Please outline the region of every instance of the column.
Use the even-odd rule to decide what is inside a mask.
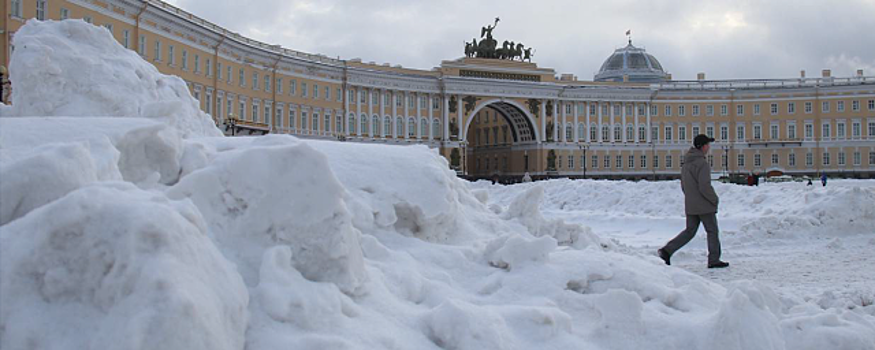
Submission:
[[[408,119],[409,113],[409,101],[410,95],[408,92],[404,92],[404,111],[403,122],[404,128],[403,132],[404,136],[405,139],[409,139],[409,117]]]
[[[426,136],[426,140],[432,140],[434,132],[433,127],[434,129],[433,119],[434,115],[433,110],[433,96],[430,94],[426,94],[427,100],[426,106],[428,112],[427,129],[428,133]]]
[[[397,134],[397,102],[399,97],[397,92],[392,92],[390,101],[392,105],[391,122],[392,127],[391,133],[392,131],[393,138],[397,139],[398,135]]]
[[[573,128],[574,142],[580,142],[579,127],[579,111],[578,111],[580,104],[579,102],[575,102],[572,108],[573,108],[573,117],[574,123]]]
[[[637,103],[633,105],[634,124],[633,129],[634,127],[633,134],[633,142],[638,144],[639,140],[638,134],[640,126],[640,122],[639,117],[640,119],[639,109],[640,105]]]
[[[546,131],[547,133],[546,126],[546,105],[545,100],[541,100],[540,103],[540,114],[541,124],[539,132],[542,136],[540,141],[538,142],[545,142],[547,138],[546,137]]]
[[[555,142],[559,142],[558,134],[559,126],[559,121],[558,106],[559,102],[558,100],[554,100],[553,107],[553,113],[552,113],[554,121],[553,136],[554,143]]]
[[[374,89],[368,89],[368,94],[367,98],[368,106],[368,115],[366,121],[371,127],[369,128],[370,134],[372,138],[376,137],[378,135],[377,130],[373,130],[373,125],[372,120],[374,105],[373,100],[373,96],[376,90]]]
[[[615,116],[615,108],[614,103],[610,103],[608,104],[609,108],[609,122],[610,122],[608,139],[609,139],[612,144],[614,142],[614,138]]]
[[[567,101],[560,106],[560,107],[562,118],[562,125],[560,131],[562,137],[561,138],[563,142],[568,142],[566,129],[567,127],[567,116],[566,112],[567,110],[566,105],[567,107]]]
[[[648,144],[652,143],[651,137],[652,133],[651,128],[651,105],[649,104],[645,104],[646,114],[646,131],[645,133],[646,137],[646,141]]]
[[[590,125],[591,121],[591,107],[593,103],[591,100],[590,102],[588,102],[584,105],[585,109],[585,122],[586,120],[585,134],[584,136],[587,143],[590,143],[595,141],[591,139]]]
[[[627,104],[625,103],[621,103],[620,105],[622,110],[622,114],[621,121],[622,124],[621,129],[621,139],[623,143],[627,142],[626,124],[627,120]]]
[[[466,125],[464,121],[464,114],[462,108],[462,96],[457,94],[457,113],[459,133],[459,137],[462,142],[466,141],[467,130]]]
[[[361,99],[360,95],[361,91],[360,89],[356,89],[354,95],[356,105],[357,109],[355,115],[353,119],[354,120],[353,127],[357,126],[359,127],[350,132],[353,133],[359,134],[359,136],[365,136],[360,134],[361,126],[358,126],[360,122],[361,108]]]
[[[416,126],[416,130],[415,130],[418,140],[424,139],[421,131],[422,128],[420,124],[422,119],[421,111],[422,112],[421,104],[422,100],[422,95],[418,92],[415,96],[416,117],[414,125]]]
[[[598,120],[597,131],[597,140],[600,142],[604,142],[607,140],[604,140],[602,131],[603,127],[603,102],[599,102],[598,104],[597,102],[597,116]]]
[[[385,132],[385,122],[384,118],[385,114],[385,100],[386,102],[385,95],[389,92],[385,90],[380,90],[379,103],[379,122],[380,132],[376,134],[381,135],[384,138],[388,136]]]
[[[443,131],[441,139],[444,141],[449,141],[449,101],[445,93],[441,96],[442,102],[442,107]]]
[[[342,127],[343,131],[345,131],[345,135],[349,135],[351,130],[348,130],[348,119],[347,121],[349,110],[349,92],[352,91],[347,88],[340,91],[346,94],[342,98],[344,102],[343,108]],[[294,129],[294,125],[289,125],[290,127]],[[296,119],[298,118],[293,118]]]

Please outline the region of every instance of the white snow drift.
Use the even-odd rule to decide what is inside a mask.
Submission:
[[[556,206],[558,201],[537,184],[509,196],[506,206],[490,201],[486,192],[473,192],[449,170],[445,159],[423,146],[403,147],[308,141],[278,135],[256,138],[222,138],[196,108],[180,79],[161,75],[136,55],[122,48],[103,30],[80,21],[30,22],[17,33],[12,69],[14,107],[3,109],[4,116],[29,117],[0,119],[0,168],[3,176],[0,191],[0,346],[4,349],[440,349],[635,349],[820,349],[875,349],[875,320],[864,312],[785,301],[757,283],[741,283],[726,288],[680,269],[664,267],[656,258],[625,254],[587,228],[542,216],[538,205]]]

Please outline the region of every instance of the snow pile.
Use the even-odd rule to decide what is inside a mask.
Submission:
[[[449,169],[446,160],[428,148],[306,141],[283,135],[247,138],[198,137],[203,115],[183,107],[168,124],[158,123],[145,111],[191,99],[183,88],[179,98],[142,87],[141,77],[124,76],[123,70],[147,65],[137,55],[115,54],[105,33],[78,21],[43,23],[31,21],[20,31],[28,48],[15,51],[14,62],[35,58],[34,51],[62,59],[45,61],[58,90],[34,86],[17,90],[29,114],[84,116],[80,118],[0,118],[0,169],[4,178],[0,202],[0,347],[12,349],[278,349],[513,349],[622,348],[813,349],[826,344],[834,348],[875,349],[874,316],[854,310],[826,309],[777,297],[766,288],[743,284],[726,288],[681,269],[666,267],[656,258],[622,253],[583,226],[544,216],[540,209],[562,207],[550,184],[523,185],[505,193],[473,191]],[[130,95],[97,94],[78,96],[67,59],[88,66],[83,55],[53,53],[55,46],[74,53],[106,52],[108,70],[123,74],[92,88],[103,91],[130,91]],[[56,105],[27,104],[45,89],[68,102]],[[145,118],[93,118],[114,109],[126,111],[115,114]],[[166,88],[172,79],[154,81]],[[129,102],[140,107],[125,110]]]
[[[2,267],[0,289],[0,338],[2,347],[12,349],[112,348],[131,349],[239,349],[243,346],[247,320],[248,293],[233,266],[218,251],[206,235],[206,226],[191,202],[169,201],[163,195],[148,193],[126,183],[105,182],[77,190],[0,228],[0,260]]]
[[[185,82],[179,77],[160,74],[154,66],[140,58],[138,54],[119,45],[108,31],[101,27],[89,25],[78,20],[66,20],[59,22],[49,21],[45,22],[31,21],[14,34],[15,51],[10,64],[10,79],[15,87],[12,93],[12,108],[2,114],[12,116],[102,116],[147,118],[161,120],[179,131],[183,137],[206,136],[221,136],[210,116],[199,110],[197,101],[189,93]]]

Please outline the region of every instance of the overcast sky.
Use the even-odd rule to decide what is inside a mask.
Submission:
[[[559,73],[573,73],[583,80],[590,80],[613,50],[626,44],[625,31],[631,29],[633,43],[658,58],[675,80],[695,79],[697,72],[705,72],[708,79],[775,78],[795,78],[803,68],[809,77],[820,76],[821,69],[831,69],[834,76],[851,76],[860,68],[869,76],[875,75],[875,0],[821,1],[736,1],[624,1],[546,0],[542,1],[408,0],[169,0],[173,4],[215,23],[251,38],[297,50],[347,59],[360,58],[366,62],[388,63],[423,69],[439,66],[441,61],[463,56],[464,42],[480,35],[481,28],[500,16],[500,23],[492,34],[500,42],[506,40],[520,42],[537,50],[533,61],[541,67],[553,68]]]

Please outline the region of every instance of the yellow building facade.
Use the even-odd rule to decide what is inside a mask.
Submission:
[[[444,61],[432,71],[338,59],[288,49],[246,38],[159,0],[3,0],[0,60],[7,67],[14,47],[14,33],[28,20],[80,19],[105,28],[124,46],[135,51],[163,73],[182,77],[202,106],[229,135],[284,133],[306,138],[401,145],[423,144],[440,152],[461,175],[477,178],[518,179],[528,172],[532,177],[677,178],[684,154],[696,134],[708,134],[716,139],[710,157],[715,174],[776,174],[875,177],[875,77],[866,77],[861,70],[853,77],[834,77],[826,70],[817,78],[706,81],[672,81],[655,58],[630,44],[609,57],[593,81],[584,81],[520,60],[468,57]]]

